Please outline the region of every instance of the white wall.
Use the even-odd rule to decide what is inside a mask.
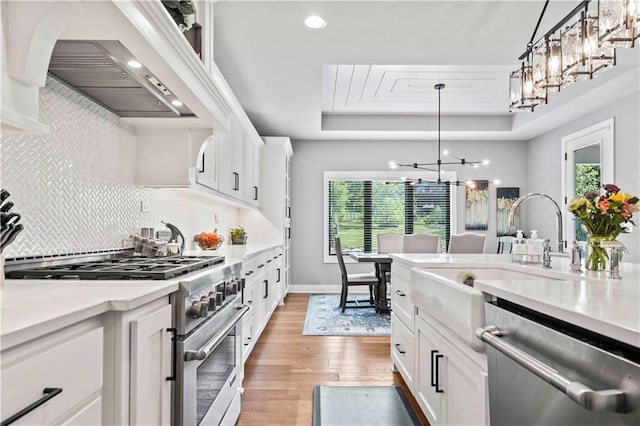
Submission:
[[[544,192],[561,204],[561,161],[561,138],[613,117],[615,121],[614,152],[615,159],[614,181],[623,191],[636,195],[640,194],[639,160],[640,156],[640,92],[636,92],[601,109],[565,124],[534,139],[529,142],[527,153],[529,171],[527,185],[530,192]],[[549,238],[554,242],[556,237],[554,212],[549,201],[531,199],[520,208],[528,214],[528,229],[537,229],[541,238]],[[634,226],[633,233],[626,235],[622,235],[618,238],[631,252],[624,257],[625,261],[640,262],[640,231]],[[637,212],[633,220],[639,224],[640,216]]]
[[[295,155],[291,161],[292,241],[292,285],[319,286],[327,285],[340,286],[340,276],[338,264],[323,264],[323,171],[388,171],[388,161],[393,160],[400,162],[433,161],[437,159],[436,142],[406,141],[293,141]],[[453,153],[474,160],[488,158],[492,160],[489,166],[476,169],[466,166],[452,166],[444,169],[458,171],[458,180],[499,178],[502,182],[499,186],[510,187],[520,187],[521,193],[525,193],[527,179],[526,142],[503,141],[489,142],[456,141],[442,143],[443,149],[450,149]],[[487,251],[492,253],[496,246],[496,232],[495,185],[490,185],[490,205],[489,228],[487,232]],[[465,191],[463,186],[452,189],[457,192],[458,210],[457,214],[458,232],[464,232],[464,204]],[[348,265],[349,272],[368,271],[371,265]]]
[[[40,119],[51,128],[49,135],[2,135],[1,158],[2,186],[8,190],[15,205],[12,210],[20,213],[25,230],[3,254],[8,258],[103,250],[121,247],[124,238],[144,226],[165,229],[161,220],[175,224],[189,241],[197,232],[218,228],[225,237],[228,229],[238,224],[238,209],[203,197],[194,196],[184,191],[147,188],[134,185],[136,166],[136,131],[126,125],[115,115],[56,81],[50,79],[40,93]],[[149,206],[149,212],[141,212],[142,200]]]

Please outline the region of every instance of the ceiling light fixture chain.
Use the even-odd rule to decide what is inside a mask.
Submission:
[[[435,172],[437,173],[437,181],[428,181],[421,178],[416,181],[419,183],[428,182],[440,184],[445,184],[459,186],[463,184],[468,184],[469,181],[465,182],[455,181],[442,181],[441,175],[445,171],[441,170],[443,165],[468,165],[477,168],[479,164],[488,165],[490,160],[474,161],[469,161],[464,158],[457,157],[448,151],[441,151],[441,92],[445,87],[444,83],[439,83],[433,86],[438,92],[437,138],[437,161],[433,162],[402,164],[391,161],[389,164],[390,168],[395,169],[399,167],[406,167]],[[446,156],[451,156],[459,161],[447,161],[443,162],[441,158],[441,152]],[[407,181],[406,177],[401,179]],[[436,169],[432,168],[434,166],[438,167]],[[414,180],[409,183],[413,184]],[[494,182],[499,183],[499,181]]]
[[[640,35],[640,0],[597,0],[597,7],[593,7],[596,1],[584,0],[537,41],[533,42],[549,2],[547,0],[525,51],[518,59],[522,61],[519,68],[510,74],[510,111],[533,111],[536,107],[547,103],[549,92],[555,92],[576,81],[592,79],[595,75],[603,70],[616,65],[616,48],[632,48]]]

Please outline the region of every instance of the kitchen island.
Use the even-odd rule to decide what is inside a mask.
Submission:
[[[509,255],[463,255],[393,254],[394,266],[399,265],[410,268],[429,269],[437,273],[437,269],[463,268],[468,270],[495,268],[536,275],[538,279],[516,280],[489,280],[477,279],[474,284],[475,289],[529,308],[539,312],[634,346],[640,347],[640,264],[621,263],[620,269],[621,279],[609,279],[606,271],[584,271],[580,273],[570,273],[570,259],[562,258],[552,258],[552,268],[546,269],[538,265],[524,265],[512,263]]]
[[[488,325],[485,314],[485,307],[501,300],[567,323],[635,348],[640,348],[640,264],[621,264],[621,280],[608,279],[606,271],[571,273],[568,259],[554,257],[551,270],[537,265],[525,265],[512,263],[509,255],[484,255],[392,254],[392,333],[391,355],[395,368],[402,376],[431,424],[490,424],[489,393],[490,380],[487,356],[487,346],[476,334],[477,330]]]

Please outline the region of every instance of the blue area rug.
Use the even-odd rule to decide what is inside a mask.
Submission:
[[[310,295],[304,326],[303,335],[350,336],[390,336],[390,316],[386,314],[377,314],[373,308],[347,308],[344,314],[339,307],[340,295]],[[352,297],[362,299],[366,297],[363,293]]]

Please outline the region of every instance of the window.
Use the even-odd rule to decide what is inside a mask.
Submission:
[[[454,190],[451,186],[429,182],[401,181],[401,176],[411,179],[435,180],[436,175],[432,173],[372,172],[325,172],[325,261],[330,261],[331,256],[335,256],[334,237],[339,234],[344,252],[371,252],[377,250],[377,235],[383,233],[398,233],[402,234],[421,233],[439,234],[442,240],[441,245],[445,248],[453,229],[452,212]],[[449,172],[443,174],[443,180],[456,180],[455,173]]]

